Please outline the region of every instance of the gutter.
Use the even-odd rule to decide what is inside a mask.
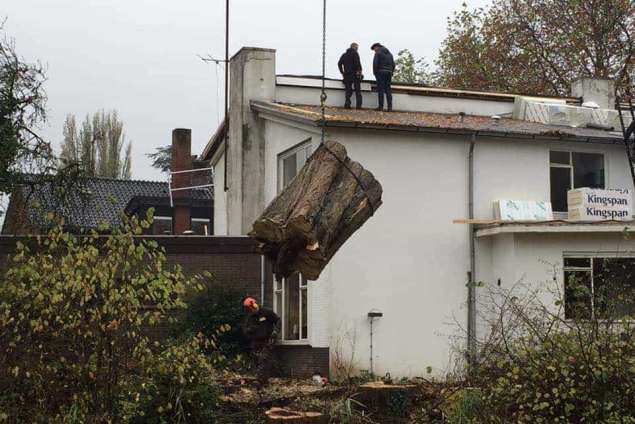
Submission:
[[[476,283],[475,274],[476,269],[475,256],[475,227],[471,223],[468,228],[470,267],[468,272],[467,285],[468,289],[467,296],[467,349],[469,373],[473,369],[476,358],[476,304],[475,287]],[[476,132],[471,135],[468,156],[468,215],[469,219],[474,219],[474,152],[477,133]]]

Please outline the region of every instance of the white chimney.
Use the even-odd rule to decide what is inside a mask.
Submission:
[[[251,110],[250,102],[255,100],[264,101],[274,101],[276,87],[275,64],[275,50],[261,48],[243,47],[230,59],[230,100],[228,140],[226,152],[227,156],[227,185],[228,235],[243,235],[250,231],[252,223],[264,209],[264,154],[265,144],[263,123],[258,121],[257,115]]]
[[[615,84],[612,79],[604,78],[582,78],[573,82],[571,86],[571,92],[574,97],[581,97],[584,102],[594,102],[598,104],[601,109],[615,109]]]

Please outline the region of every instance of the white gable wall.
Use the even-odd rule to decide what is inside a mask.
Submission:
[[[310,283],[310,341],[313,346],[348,347],[350,337],[355,334],[355,360],[358,369],[369,369],[370,343],[367,313],[374,308],[381,310],[385,316],[375,321],[374,350],[375,374],[389,372],[394,375],[421,375],[429,365],[439,374],[450,370],[453,360],[451,335],[459,334],[455,321],[464,327],[466,320],[467,272],[469,268],[469,235],[467,225],[452,224],[453,219],[467,217],[467,160],[470,137],[416,134],[363,130],[330,129],[328,137],[343,143],[352,158],[374,173],[384,188],[383,206],[337,253],[319,281]],[[616,187],[631,187],[630,176],[621,146],[595,145],[580,143],[554,143],[477,137],[474,155],[475,213],[476,218],[492,218],[494,201],[502,198],[548,200],[550,196],[549,175],[549,148],[604,152],[606,156],[607,184]],[[542,251],[533,251],[530,242],[517,249],[518,241],[512,234],[491,239],[480,238],[477,243],[477,279],[488,284],[508,284],[524,276],[544,282],[544,265],[541,261]],[[311,137],[315,149],[321,139],[315,129],[277,121],[265,120],[265,199],[267,204],[277,195],[278,154]],[[544,256],[556,260],[562,256],[561,246],[556,242]],[[594,238],[582,242],[587,249],[594,249]]]

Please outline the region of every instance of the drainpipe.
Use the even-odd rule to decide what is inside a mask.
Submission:
[[[467,324],[468,364],[469,369],[471,372],[476,356],[476,307],[475,284],[475,233],[473,224],[468,224],[469,238],[469,245],[470,267],[468,274]],[[468,219],[474,219],[474,152],[476,137],[476,132],[471,135],[468,157]]]

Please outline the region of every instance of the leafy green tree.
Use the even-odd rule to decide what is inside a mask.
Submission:
[[[131,143],[126,144],[123,129],[123,123],[119,119],[116,111],[106,112],[102,110],[91,116],[87,115],[78,131],[75,117],[71,113],[67,116],[64,124],[63,133],[64,138],[62,146],[61,157],[63,165],[75,163],[89,175],[112,178],[127,179],[131,178]]]
[[[432,77],[428,69],[429,67],[424,58],[416,59],[412,53],[407,48],[398,52],[397,58],[395,60],[395,72],[393,78],[394,81],[398,83],[431,83]]]
[[[120,409],[120,400],[132,396],[132,403],[143,388],[129,386],[131,376],[144,370],[146,365],[155,363],[153,352],[160,349],[162,343],[151,344],[147,329],[172,319],[173,314],[185,307],[185,296],[189,291],[202,289],[201,278],[185,276],[180,266],[168,267],[164,251],[153,241],[134,238],[152,223],[151,211],[146,219],[131,218],[122,228],[112,229],[109,236],[99,236],[95,231],[82,235],[73,235],[62,231],[61,226],[55,228],[46,236],[19,243],[0,284],[0,394],[0,416],[8,417],[10,422],[57,422],[68,416],[80,417],[79,422],[118,422],[123,413]],[[189,375],[183,361],[179,367],[180,375]],[[189,383],[184,380],[178,382],[185,391]],[[201,358],[194,359],[199,368]]]
[[[491,7],[469,10],[466,5],[448,19],[448,34],[442,45],[437,62],[440,84],[458,88],[554,95],[569,95],[570,83],[580,77],[614,78],[619,89],[633,88],[633,59],[635,55],[635,3],[629,0],[493,0]]]

